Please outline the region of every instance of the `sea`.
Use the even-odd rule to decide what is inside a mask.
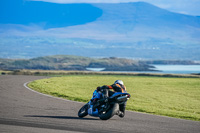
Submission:
[[[161,73],[176,74],[187,74],[200,73],[200,65],[152,65],[156,68],[153,70],[158,70],[159,72],[157,73]]]
[[[156,71],[124,71],[127,72],[142,73],[156,73],[171,74],[195,74],[200,73],[200,65],[160,65],[150,64],[155,67],[153,70],[158,70]],[[102,71],[106,68],[88,68],[89,71]],[[118,71],[121,72],[125,72],[123,71]]]

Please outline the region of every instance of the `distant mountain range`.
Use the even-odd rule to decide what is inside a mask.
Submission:
[[[134,3],[130,3],[110,4],[92,4],[95,6],[103,10],[102,16],[95,21],[84,25],[70,27],[66,29],[70,33],[75,33],[67,36],[74,37],[80,37],[94,39],[94,38],[99,39],[116,41],[117,40],[124,42],[129,42],[142,40],[151,38],[166,39],[174,39],[183,41],[189,39],[193,40],[200,41],[199,35],[200,31],[200,19],[195,16],[191,16],[175,13],[173,13],[144,2],[138,2]],[[183,37],[187,36],[187,38]]]
[[[22,6],[15,17],[21,18],[19,22],[10,19],[6,21],[0,21],[0,57],[7,58],[31,58],[41,56],[61,54],[94,57],[121,57],[141,59],[172,59],[195,60],[200,60],[200,17],[174,13],[157,7],[148,3],[142,2],[128,3],[108,4],[60,4],[41,2],[35,2],[31,1],[24,4],[17,3],[19,7]],[[37,11],[40,15],[34,14],[35,7],[38,7]],[[19,13],[27,10],[27,14]],[[6,12],[4,15],[0,15],[5,17]],[[42,12],[43,9],[47,9]],[[9,21],[12,24],[8,24]]]

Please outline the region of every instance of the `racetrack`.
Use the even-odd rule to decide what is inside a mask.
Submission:
[[[88,116],[84,118],[78,118],[77,113],[80,108],[85,104],[71,101],[63,100],[58,99],[39,94],[29,90],[25,86],[24,88],[24,83],[38,79],[45,78],[47,77],[36,76],[2,75],[0,78],[0,132],[17,133],[25,132],[32,133],[37,133],[46,132],[50,133],[75,132],[120,132],[143,133],[196,133],[200,132],[200,122],[172,118],[141,113],[126,111],[126,115],[123,119],[115,116],[109,120],[103,121],[98,118]],[[91,94],[92,97],[92,91]]]

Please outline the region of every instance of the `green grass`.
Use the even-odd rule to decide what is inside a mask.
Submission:
[[[97,86],[108,85],[112,84],[116,79],[120,79],[124,81],[128,91],[132,96],[127,103],[127,110],[142,112],[173,117],[186,119],[200,121],[200,78],[181,78],[153,77],[133,76],[111,75],[69,75],[64,77],[55,77],[47,79],[38,80],[31,82],[28,86],[40,92],[72,100],[85,102],[89,101],[92,96],[93,91]]]

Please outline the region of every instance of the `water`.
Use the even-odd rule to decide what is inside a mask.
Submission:
[[[187,74],[196,73],[200,73],[200,65],[152,65],[156,67],[157,68],[153,70],[158,70],[162,71],[158,73],[162,73],[177,74]]]
[[[121,72],[129,72],[144,73],[158,73],[173,74],[187,74],[196,73],[200,73],[200,65],[157,65],[151,64],[156,68],[153,70],[159,70],[157,71],[118,71]],[[102,71],[106,68],[87,68],[87,70],[94,71]]]
[[[106,69],[104,68],[86,68],[86,70],[93,71],[102,71]]]

